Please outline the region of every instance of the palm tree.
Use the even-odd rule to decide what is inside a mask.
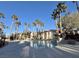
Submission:
[[[37,19],[35,20],[36,26],[37,30],[36,28],[37,32],[37,37],[38,37],[40,29],[39,30],[40,24],[40,23],[39,19]]]
[[[35,20],[32,24],[32,26],[36,28],[36,25]],[[35,30],[34,28],[33,30]],[[34,36],[34,35],[33,34],[33,36]]]
[[[18,15],[17,17],[14,13],[12,16],[12,20],[13,19],[10,29],[12,33],[13,24],[14,26],[18,21]]]
[[[30,36],[30,32],[28,28],[30,27],[30,24],[25,22],[24,24],[25,28],[24,32],[25,32],[26,35],[25,36],[29,38]]]
[[[37,23],[35,21],[31,24],[35,27],[37,26]],[[38,28],[37,27],[37,29],[38,29]]]
[[[0,13],[0,18],[4,19],[5,17],[6,16],[2,13]],[[1,21],[0,20],[1,24],[5,24]]]
[[[18,28],[20,24],[21,26],[21,24],[18,20],[18,15],[17,17],[14,13],[12,16],[12,21],[13,19],[10,29],[12,33],[13,24],[14,26],[15,24],[15,37],[13,38],[17,38],[16,33],[18,33]]]
[[[16,39],[20,38],[18,36],[18,29],[21,24],[21,22],[20,21],[16,21],[15,24],[15,35]]]
[[[78,3],[77,1],[72,1],[76,6],[78,12],[79,12],[79,8]]]
[[[53,14],[52,12],[51,16],[55,21],[56,25],[56,29],[57,31],[56,32],[58,33],[58,27],[57,23],[58,25],[58,20],[57,20],[59,12],[58,14],[57,9],[54,9]]]
[[[45,24],[38,19],[37,18],[33,24],[36,26],[37,35],[36,39],[38,39],[38,41],[37,45],[38,45],[40,41],[40,44],[42,42],[41,39],[42,39],[41,36],[41,32],[40,31],[41,27],[45,26],[43,25]]]
[[[24,24],[26,33],[28,31],[28,27],[30,27],[30,24],[29,24],[25,22]]]
[[[59,2],[61,3],[58,3],[56,10],[55,8],[52,14],[52,18],[56,21],[56,28],[58,29],[59,27],[60,31],[57,30],[57,35],[61,34],[62,34],[62,26],[61,17],[61,13],[65,12],[67,7],[64,2]],[[60,41],[60,37],[61,35],[57,38],[59,38]],[[58,18],[60,20],[55,20]],[[58,23],[59,23],[59,24],[58,25]]]
[[[12,19],[16,21],[17,19],[18,21],[18,18],[14,13],[12,16]]]
[[[15,29],[16,33],[18,33],[18,29],[21,24],[21,22],[20,21],[16,21],[15,24]]]
[[[44,33],[43,29],[44,25],[45,24],[41,21],[38,22],[40,28],[39,33],[39,38],[40,40],[39,39],[38,43],[39,45],[39,42],[42,44],[46,43],[45,42],[45,39],[44,41],[41,35],[43,31]],[[40,39],[41,40],[42,40],[41,42]]]
[[[4,23],[2,22],[0,22],[0,29],[3,30],[4,28]]]
[[[62,26],[61,17],[61,13],[66,12],[66,9],[67,7],[64,2],[60,2],[59,4],[58,2],[57,8],[58,12],[57,10],[59,16],[60,28],[60,33],[62,33]]]
[[[4,22],[3,23],[0,19],[0,33],[2,36],[3,32],[3,31],[5,27]],[[5,15],[2,13],[0,13],[0,18],[3,19],[5,18]]]
[[[41,38],[41,32],[43,32],[44,23],[41,21],[39,21],[38,23],[39,25],[39,30],[40,28],[39,32]]]
[[[40,26],[42,31],[43,31],[44,23],[41,21],[39,21],[39,26]]]
[[[31,41],[32,46],[37,45],[37,44],[36,41],[37,43],[38,33],[36,37],[34,33],[33,34],[33,38],[34,38],[32,42]],[[33,25],[36,29],[36,32],[38,30],[36,21],[35,20],[32,24],[32,27]]]
[[[0,13],[0,18],[5,18],[5,15],[2,13]]]
[[[36,19],[35,22],[37,28],[37,32],[41,31],[40,30],[41,25],[43,27],[44,26],[43,22],[42,22],[38,19]]]
[[[4,23],[2,22],[0,22],[0,38],[1,42],[4,37],[3,32],[3,31],[5,27]],[[4,42],[5,44],[5,39],[3,40]]]

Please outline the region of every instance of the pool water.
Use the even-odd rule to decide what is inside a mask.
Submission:
[[[35,41],[37,42],[33,41],[30,41],[30,47],[38,48],[38,47],[42,48],[43,47],[50,47],[50,48],[54,47],[54,46],[51,41]]]

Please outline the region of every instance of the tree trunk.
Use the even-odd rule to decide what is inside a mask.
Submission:
[[[15,30],[16,40],[18,36],[17,37],[18,33],[17,35],[18,31],[18,26],[16,24]]]
[[[38,28],[36,28],[37,36],[38,39]]]
[[[56,32],[58,33],[58,26],[57,23],[58,24],[57,20],[55,20],[56,24]]]
[[[12,33],[12,31],[13,21],[10,28],[11,33],[10,31],[11,35]]]
[[[61,13],[59,17],[60,25],[60,33],[62,33],[62,26],[61,17]]]

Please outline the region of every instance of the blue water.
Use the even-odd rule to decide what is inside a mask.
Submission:
[[[42,48],[47,47],[52,48],[56,46],[54,42],[53,44],[51,41],[31,41],[30,43],[30,47],[38,48]]]

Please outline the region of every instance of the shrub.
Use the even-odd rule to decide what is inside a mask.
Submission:
[[[70,40],[66,43],[74,45],[75,43],[76,45],[76,41],[74,40]]]

